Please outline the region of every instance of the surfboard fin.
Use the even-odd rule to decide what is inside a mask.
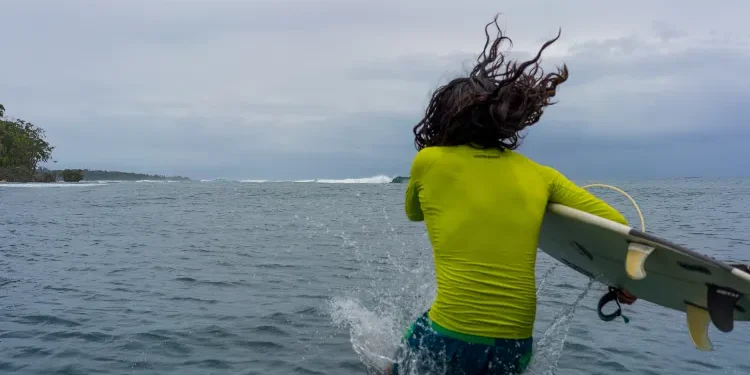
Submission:
[[[712,344],[708,336],[708,329],[711,319],[708,311],[702,308],[689,303],[688,302],[686,311],[687,315],[687,321],[688,329],[691,340],[697,349],[704,351],[711,351],[713,348]]]
[[[646,260],[650,254],[654,251],[654,247],[638,243],[633,242],[629,243],[626,257],[625,266],[626,272],[629,277],[634,280],[640,280],[646,277],[645,264]]]
[[[724,332],[732,332],[734,324],[734,312],[737,301],[741,298],[741,294],[728,288],[716,286],[712,284],[708,284],[707,297],[707,306],[709,315],[715,327]]]

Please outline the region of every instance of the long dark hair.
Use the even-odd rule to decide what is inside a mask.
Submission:
[[[549,100],[556,95],[556,87],[568,79],[567,65],[557,69],[557,73],[544,74],[539,64],[542,52],[559,38],[561,32],[553,39],[544,44],[533,59],[519,64],[515,62],[505,62],[505,57],[498,49],[505,40],[512,45],[512,41],[501,32],[496,15],[493,21],[485,26],[486,43],[482,52],[477,59],[477,63],[468,76],[454,79],[434,92],[423,118],[413,129],[417,151],[430,146],[444,146],[467,145],[480,148],[515,149],[519,146],[519,132],[539,121],[545,107],[553,104]],[[488,29],[494,24],[498,35],[491,41]]]

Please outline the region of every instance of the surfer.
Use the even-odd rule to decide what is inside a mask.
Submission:
[[[425,221],[434,254],[437,294],[429,310],[416,320],[405,335],[395,363],[386,370],[387,374],[459,373],[468,375],[489,374],[505,375],[522,373],[528,366],[532,353],[532,334],[536,311],[535,266],[539,233],[546,206],[551,202],[562,204],[627,225],[627,220],[615,209],[572,182],[554,168],[539,164],[517,152],[521,131],[537,122],[562,83],[568,79],[567,65],[546,76],[538,64],[542,51],[557,40],[561,34],[544,44],[533,59],[522,63],[508,62],[498,48],[505,42],[512,42],[500,29],[496,18],[485,27],[487,42],[472,71],[466,76],[454,79],[434,92],[422,120],[413,129],[417,154],[413,160],[405,197],[405,213],[411,221]],[[620,303],[631,304],[637,299],[625,291],[618,291]],[[496,27],[497,36],[490,41],[489,27]]]

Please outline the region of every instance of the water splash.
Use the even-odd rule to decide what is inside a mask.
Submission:
[[[558,267],[559,263],[556,263],[549,267],[549,268],[541,278],[538,286],[537,287],[536,296],[538,297],[543,289],[545,285],[548,278],[557,267]]]
[[[383,231],[381,240],[393,240],[393,246],[387,246],[386,254],[371,252],[368,243],[356,240],[357,234],[339,230],[333,232],[328,224],[317,223],[317,227],[341,241],[341,246],[347,248],[361,265],[356,273],[362,276],[371,277],[370,285],[352,290],[332,299],[329,304],[329,313],[332,320],[339,328],[348,330],[352,348],[369,374],[382,374],[384,369],[395,361],[394,357],[406,329],[418,316],[428,309],[434,298],[436,291],[431,251],[428,243],[423,252],[419,250],[415,238],[398,238],[386,212],[383,208],[384,222],[389,229]],[[563,350],[576,308],[589,292],[594,281],[592,279],[585,287],[573,303],[560,310],[541,338],[535,340],[535,354],[527,374],[542,375],[553,374]],[[536,296],[541,294],[559,263],[553,263],[539,279]],[[404,261],[416,253],[421,254],[416,263]],[[387,269],[388,277],[375,276],[383,269]],[[437,367],[430,371],[435,374],[441,373]]]
[[[404,312],[421,311],[421,307],[417,308],[400,305],[395,301],[381,297],[376,308],[368,308],[359,299],[352,297],[338,297],[331,300],[330,310],[333,321],[341,328],[348,328],[350,335],[350,340],[353,349],[367,369],[368,373],[381,374],[384,368],[395,361],[394,355],[400,343],[404,328],[413,321],[414,316],[404,316]],[[536,339],[534,359],[526,373],[537,375],[549,375],[553,374],[561,354],[577,307],[590,290],[594,281],[591,279],[573,303],[560,311],[540,339]],[[541,293],[546,282],[558,265],[554,263],[541,278],[537,292],[537,296]],[[419,288],[409,294],[418,301],[425,290]],[[418,304],[428,306],[431,299],[422,299]]]
[[[541,337],[535,342],[534,358],[529,368],[525,373],[537,375],[553,375],[564,347],[576,308],[589,292],[595,280],[591,278],[587,284],[574,302],[560,311]]]
[[[400,325],[396,324],[397,320],[387,314],[381,315],[364,307],[358,300],[347,298],[333,298],[331,305],[331,315],[334,322],[341,328],[348,327],[350,334],[350,340],[353,349],[368,370],[374,372],[380,372],[395,361],[392,357],[396,350],[396,343],[398,342]]]

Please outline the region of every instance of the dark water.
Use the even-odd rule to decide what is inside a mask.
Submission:
[[[402,212],[403,184],[251,183],[136,183],[132,182],[69,186],[0,186],[0,373],[59,374],[366,374],[364,363],[383,361],[390,354],[407,324],[428,306],[434,293],[429,245],[422,224],[407,222]],[[698,352],[690,343],[683,314],[640,301],[626,310],[632,323],[599,321],[594,309],[604,289],[596,285],[583,299],[573,315],[560,315],[586,288],[587,279],[562,266],[552,270],[541,291],[535,336],[544,339],[533,373],[578,374],[750,374],[750,324],[739,323],[733,332],[724,335],[711,327],[715,352]],[[635,197],[646,217],[647,230],[725,260],[750,261],[750,180],[714,180],[686,179],[617,183]],[[636,224],[635,210],[617,195],[600,191]],[[537,273],[540,279],[554,262],[542,254]]]

